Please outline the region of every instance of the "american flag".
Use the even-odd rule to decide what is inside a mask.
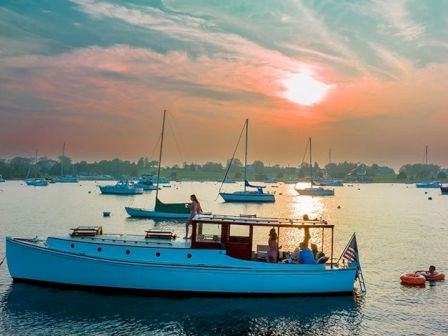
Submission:
[[[358,254],[358,249],[357,245],[356,236],[354,233],[353,235],[343,254],[342,253],[342,258],[343,258],[351,262],[357,262],[359,261]]]

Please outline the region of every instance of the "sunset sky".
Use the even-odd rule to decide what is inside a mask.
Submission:
[[[389,1],[183,1],[107,1],[74,0],[70,1],[3,1],[0,5],[0,159],[20,155],[32,156],[36,147],[41,155],[58,156],[65,141],[68,155],[78,160],[110,159],[116,157],[134,160],[151,154],[159,136],[162,110],[169,111],[165,163],[224,161],[230,157],[245,119],[250,118],[249,161],[259,159],[271,164],[296,165],[301,161],[307,137],[313,136],[314,157],[322,164],[328,163],[328,149],[332,147],[333,161],[373,162],[397,167],[407,162],[423,162],[425,145],[429,145],[431,162],[448,167],[448,0],[416,1],[399,0]]]

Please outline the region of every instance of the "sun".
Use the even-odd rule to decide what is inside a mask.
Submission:
[[[286,90],[284,93],[285,98],[295,103],[306,106],[310,106],[318,103],[323,100],[328,92],[333,86],[325,83],[318,80],[313,77],[313,72],[309,70],[305,70],[297,74],[294,74],[288,77],[284,82]]]

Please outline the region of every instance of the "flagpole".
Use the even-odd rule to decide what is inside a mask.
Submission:
[[[336,264],[340,263],[338,262],[340,261],[347,250],[355,236],[356,236],[356,232],[354,232],[348,242],[346,246],[338,260]],[[357,258],[358,260],[358,264],[359,262],[359,258]]]

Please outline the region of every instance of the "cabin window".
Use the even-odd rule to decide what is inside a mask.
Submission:
[[[220,242],[221,238],[221,225],[217,224],[205,224],[205,225],[201,223],[197,225],[197,230],[196,241],[199,242]]]
[[[230,236],[237,237],[249,237],[250,235],[250,227],[247,225],[230,225]]]

